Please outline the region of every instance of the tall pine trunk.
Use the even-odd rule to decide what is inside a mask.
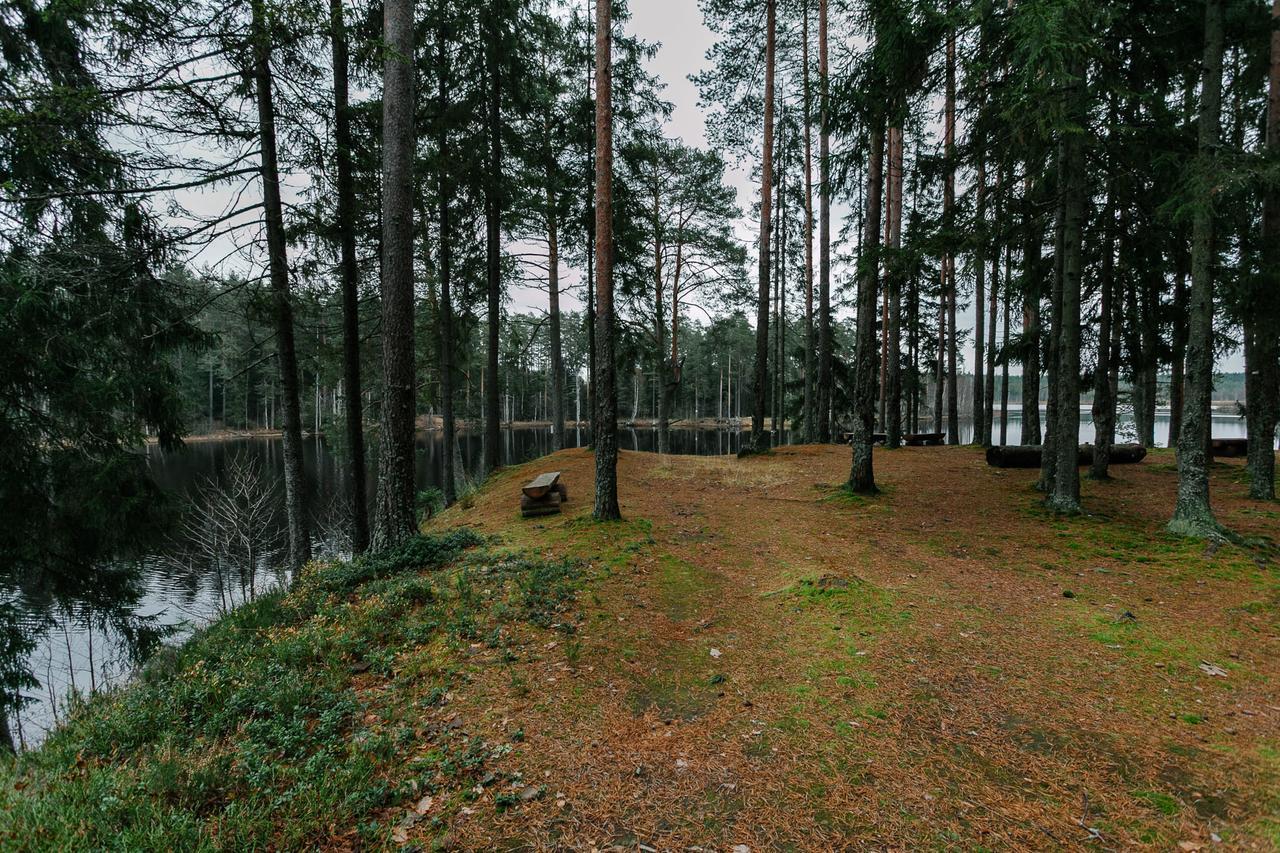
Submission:
[[[1080,512],[1080,481],[1077,463],[1080,425],[1080,359],[1083,233],[1086,201],[1085,142],[1084,138],[1086,93],[1085,68],[1081,64],[1072,71],[1074,79],[1067,92],[1069,114],[1073,129],[1067,133],[1063,143],[1064,155],[1061,192],[1063,197],[1062,280],[1060,293],[1061,307],[1058,312],[1057,421],[1053,429],[1057,459],[1048,506],[1057,513],[1072,514]]]
[[[819,190],[819,357],[817,399],[818,440],[823,443],[829,443],[832,437],[831,422],[833,371],[833,338],[831,325],[830,250],[830,136],[829,131],[828,0],[819,0]]]
[[[593,436],[595,447],[595,491],[594,518],[600,521],[621,519],[617,493],[617,400],[613,295],[612,175],[613,167],[611,50],[612,46],[611,0],[596,0],[595,66],[596,70],[595,137],[595,216],[594,223],[595,297],[595,380],[593,418]]]
[[[985,205],[986,201],[985,186],[986,175],[985,158],[980,148],[978,156],[975,194],[976,243],[974,251],[975,295],[974,302],[975,324],[975,356],[972,398],[973,443],[980,445],[990,444],[985,429],[986,390],[984,369],[986,340],[985,315],[986,288]]]
[[[946,279],[945,295],[946,303],[946,358],[947,444],[959,445],[958,386],[957,303],[958,290],[955,278],[954,250],[949,244],[943,257]],[[945,172],[943,205],[943,218],[947,231],[951,232],[954,226],[956,85],[956,32],[951,28],[946,36],[946,84],[944,118],[944,145]]]
[[[269,275],[283,406],[283,444],[285,497],[289,545],[289,565],[296,571],[311,558],[302,456],[300,389],[279,178],[271,64],[271,35],[268,31],[263,0],[254,0],[251,7],[254,50],[254,72],[258,110],[264,213],[267,241]]]
[[[452,185],[450,179],[451,170],[448,162],[441,161],[439,171],[439,231],[440,237],[439,260],[440,298],[438,322],[442,435],[442,490],[445,504],[450,505],[457,500],[457,476],[460,466],[456,463],[457,447],[454,401],[453,324],[452,293],[452,242],[451,217]],[[449,150],[445,120],[449,101],[447,82],[448,50],[444,29],[437,30],[437,144],[440,157],[447,158]]]
[[[368,547],[369,531],[360,354],[358,274],[355,232],[355,194],[352,159],[352,139],[349,103],[349,52],[342,0],[330,0],[335,122],[334,136],[337,170],[336,223],[340,241],[343,342],[343,375],[349,482],[352,551],[357,555]]]
[[[765,433],[765,419],[769,376],[768,370],[770,305],[770,252],[773,162],[774,86],[776,12],[775,0],[766,0],[767,11],[766,52],[763,129],[763,153],[761,169],[761,188],[756,338],[753,379],[752,451],[757,453],[767,451],[771,443]]]
[[[1276,325],[1280,323],[1280,187],[1273,183],[1267,190],[1264,198],[1262,236],[1264,280],[1260,291],[1255,291],[1255,308],[1245,314],[1246,368],[1249,451],[1250,497],[1261,500],[1275,499],[1275,435],[1277,427],[1277,410],[1280,406],[1280,342]],[[1273,0],[1269,92],[1265,142],[1267,151],[1273,159],[1280,155],[1280,0]]]
[[[901,444],[902,424],[901,327],[902,265],[897,253],[901,244],[903,169],[903,129],[899,126],[890,129],[889,164],[889,244],[890,254],[887,260],[887,281],[889,312],[886,334],[887,350],[888,419],[886,426],[888,448],[897,448]]]
[[[1023,327],[1024,345],[1021,358],[1023,368],[1021,414],[1022,422],[1021,445],[1040,445],[1042,441],[1039,406],[1041,377],[1040,351],[1041,323],[1039,270],[1042,255],[1043,231],[1034,209],[1031,172],[1033,162],[1027,161],[1028,176],[1024,182],[1023,215],[1024,242],[1023,247]]]
[[[985,407],[982,413],[984,439],[987,446],[993,445],[996,345],[998,296],[1000,288],[1000,267],[1001,255],[1000,246],[996,245],[992,254],[991,271],[987,309],[987,336],[985,356]],[[1002,172],[997,169],[995,185],[996,192],[994,214],[994,221],[998,228],[1002,227],[1003,211]],[[980,312],[984,309],[980,300],[976,304],[976,310]],[[983,360],[979,359],[975,369],[983,369]]]
[[[1104,218],[1103,255],[1099,272],[1100,300],[1097,353],[1094,375],[1094,396],[1092,411],[1095,434],[1095,448],[1089,477],[1096,480],[1109,479],[1109,461],[1115,433],[1116,402],[1111,393],[1111,352],[1112,348],[1115,233],[1114,212],[1114,185],[1109,183]]]
[[[1198,122],[1198,153],[1196,166],[1206,189],[1193,211],[1192,272],[1187,353],[1188,384],[1177,454],[1179,480],[1175,510],[1167,528],[1173,533],[1196,537],[1217,536],[1220,530],[1211,510],[1207,452],[1210,426],[1209,409],[1212,386],[1213,356],[1213,248],[1214,214],[1211,195],[1217,165],[1220,136],[1221,93],[1224,44],[1224,0],[1205,0],[1205,37]]]
[[[852,459],[848,488],[856,494],[874,494],[878,492],[874,477],[872,437],[876,406],[876,363],[879,349],[876,334],[877,293],[883,184],[883,167],[885,136],[883,119],[879,119],[871,131],[867,178],[866,207],[857,304],[857,334],[854,377],[855,411],[850,442]]]
[[[814,262],[813,227],[814,209],[813,204],[812,143],[812,108],[809,69],[809,18],[810,2],[804,0],[802,17],[802,84],[804,137],[805,249],[805,276],[804,399],[803,403],[804,441],[810,443],[818,439],[817,419],[816,358],[815,348],[817,335],[814,323]]]
[[[560,303],[558,210],[554,184],[554,166],[548,150],[547,173],[547,211],[549,330],[551,382],[550,414],[553,450],[559,450],[565,448],[565,400]]]
[[[498,10],[491,8],[486,21],[486,123],[488,168],[484,188],[487,314],[487,354],[485,384],[485,414],[484,455],[485,471],[492,471],[501,465],[501,395],[499,365],[501,294],[501,116],[501,90],[498,29],[499,23]]]
[[[383,112],[383,153],[382,326],[384,399],[381,413],[378,477],[373,547],[377,550],[395,546],[416,533],[414,505],[414,420],[415,410],[413,236],[414,81],[413,76],[413,0],[388,0],[384,7],[385,42]]]

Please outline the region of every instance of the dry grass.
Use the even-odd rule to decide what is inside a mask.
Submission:
[[[496,743],[524,734],[501,765],[546,790],[539,797],[500,809],[494,790],[481,791],[470,805],[415,828],[422,840],[467,849],[726,849],[742,844],[754,850],[910,849],[1173,848],[1181,842],[1273,850],[1280,842],[1280,583],[1273,559],[1280,507],[1248,502],[1237,464],[1214,467],[1215,502],[1222,521],[1254,543],[1210,548],[1164,535],[1176,480],[1166,453],[1117,471],[1114,482],[1084,484],[1085,517],[1060,521],[1039,510],[1033,472],[992,470],[969,448],[913,448],[876,454],[877,475],[887,493],[872,500],[845,497],[835,487],[847,474],[847,449],[806,446],[746,460],[622,454],[620,474],[623,526],[589,522],[592,457],[579,449],[500,473],[470,508],[449,510],[435,525],[471,524],[517,547],[584,558],[594,570],[580,596],[572,654],[560,635],[532,633],[520,639],[518,661],[500,666],[479,657],[465,664],[466,687],[447,709],[466,721],[466,732]],[[573,499],[561,516],[521,522],[514,495],[518,482],[541,469],[561,469]],[[1226,678],[1205,674],[1201,660],[1222,666]]]

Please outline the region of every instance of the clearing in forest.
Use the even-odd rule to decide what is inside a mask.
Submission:
[[[21,759],[0,789],[0,846],[18,848],[605,850],[1049,849],[1090,843],[1102,849],[1276,849],[1280,842],[1280,583],[1274,561],[1280,506],[1247,501],[1239,463],[1213,466],[1218,517],[1247,541],[1219,546],[1171,538],[1164,530],[1177,480],[1171,453],[1160,451],[1105,483],[1083,483],[1088,516],[1059,520],[1039,509],[1035,471],[989,469],[975,448],[876,450],[879,498],[854,498],[843,491],[848,449],[790,446],[750,460],[623,453],[618,471],[624,522],[598,525],[589,518],[593,457],[576,449],[502,471],[399,552],[310,570],[292,592],[251,604],[151,667],[134,687],[98,698],[42,749]],[[519,488],[538,472],[560,470],[571,499],[556,516],[520,518]]]

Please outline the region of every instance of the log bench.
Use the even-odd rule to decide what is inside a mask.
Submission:
[[[946,433],[925,433],[903,434],[900,439],[905,446],[935,446],[944,444]],[[887,442],[887,433],[881,432],[873,432],[871,438],[873,444],[883,444]],[[852,442],[853,432],[844,432],[843,437],[843,443],[848,444]]]
[[[1042,460],[1043,445],[1004,445],[989,447],[986,452],[987,465],[1004,468],[1040,468]],[[1147,454],[1147,448],[1138,444],[1119,444],[1112,447],[1109,459],[1110,464],[1135,464],[1142,461]],[[1078,466],[1092,465],[1094,456],[1094,444],[1084,444],[1079,446],[1077,457]]]
[[[1215,438],[1210,440],[1210,457],[1239,457],[1248,455],[1248,438]]]
[[[566,484],[559,482],[561,471],[541,473],[522,488],[520,499],[521,513],[523,517],[535,517],[555,514],[561,512],[561,504],[568,500]]]

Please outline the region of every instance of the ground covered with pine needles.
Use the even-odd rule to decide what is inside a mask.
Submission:
[[[1280,848],[1280,505],[1248,502],[1240,464],[1216,464],[1212,483],[1220,520],[1243,538],[1224,545],[1175,539],[1164,532],[1177,480],[1171,453],[1160,451],[1105,483],[1084,482],[1085,516],[1058,520],[1039,508],[1034,471],[989,469],[974,448],[876,450],[880,497],[853,497],[840,488],[849,466],[847,447],[792,447],[751,459],[621,455],[619,484],[625,522],[591,522],[592,458],[578,449],[499,472],[476,494],[438,517],[401,553],[310,570],[296,591],[249,606],[158,661],[135,686],[94,700],[42,749],[0,772],[0,846],[19,848],[117,847],[525,850],[686,850],[979,849]],[[540,471],[559,469],[572,498],[560,516],[520,520],[517,487]]]

